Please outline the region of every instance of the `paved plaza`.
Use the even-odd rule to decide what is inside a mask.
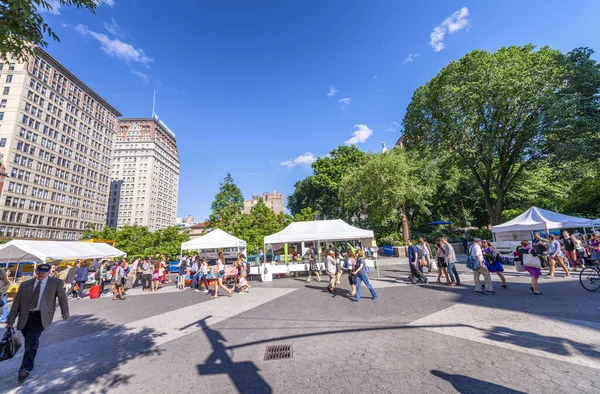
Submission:
[[[204,294],[168,286],[153,294],[142,294],[135,288],[124,301],[112,301],[110,297],[93,300],[70,301],[71,317],[68,321],[57,321],[41,336],[41,346],[32,376],[21,386],[15,385],[22,350],[15,359],[0,363],[0,393],[181,393],[201,392],[222,393],[338,393],[344,392],[421,393],[600,393],[600,293],[586,292],[576,279],[541,280],[542,296],[533,296],[529,289],[529,276],[515,273],[513,267],[506,267],[509,288],[501,290],[498,278],[494,276],[496,296],[473,294],[473,278],[464,265],[459,265],[464,287],[451,287],[435,284],[416,286],[407,283],[408,265],[393,259],[380,265],[380,279],[374,271],[370,274],[380,297],[374,302],[364,286],[361,303],[352,303],[347,296],[349,289],[345,275],[337,295],[332,297],[326,290],[326,282],[305,284],[303,278],[275,279],[271,284],[255,283],[251,293],[213,299]],[[293,359],[264,361],[265,347],[280,344],[293,345]]]

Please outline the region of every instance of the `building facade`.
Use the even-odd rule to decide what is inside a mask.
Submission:
[[[250,213],[252,208],[258,201],[262,199],[267,207],[268,207],[276,214],[283,213],[284,209],[283,195],[275,190],[272,195],[266,192],[261,195],[254,194],[250,200],[245,200],[243,212],[246,214]]]
[[[126,225],[136,225],[146,226],[152,231],[176,225],[180,163],[177,148],[175,134],[155,115],[151,118],[126,118],[120,119],[115,138],[114,152],[112,164],[110,200],[107,219],[107,224],[112,227],[120,227]]]
[[[19,62],[14,55],[0,61],[0,158],[7,174],[0,176],[4,181],[0,190],[0,237],[73,240],[79,239],[83,230],[90,225],[99,231],[105,224],[110,184],[110,170],[114,134],[120,113],[105,100],[41,48],[36,48],[28,62]]]

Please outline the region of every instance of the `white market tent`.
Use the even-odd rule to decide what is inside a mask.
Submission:
[[[17,240],[13,240],[3,245],[0,245],[0,263],[17,262],[31,262],[57,260],[84,259],[95,259],[126,256],[126,253],[107,244],[103,243],[79,242],[57,241]]]
[[[264,244],[273,244],[308,241],[338,241],[347,240],[370,239],[374,238],[374,234],[372,230],[364,230],[350,225],[339,219],[334,220],[325,220],[305,222],[295,222],[290,224],[283,230],[277,233],[264,238]]]
[[[182,243],[181,250],[201,250],[225,248],[237,248],[240,252],[245,252],[246,246],[246,241],[239,239],[224,231],[219,229],[215,229],[203,236],[189,240],[189,241]]]
[[[598,219],[592,220],[591,225],[593,227],[600,227],[600,218],[596,218]]]
[[[537,207],[533,207],[515,218],[503,224],[491,227],[494,233],[524,231],[545,230],[565,228],[586,227],[590,227],[592,222],[591,220],[583,218],[574,217],[546,210]]]

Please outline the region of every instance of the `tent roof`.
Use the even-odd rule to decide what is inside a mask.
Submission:
[[[126,253],[107,244],[103,243],[56,241],[18,240],[13,240],[5,244],[0,246],[0,262],[15,262],[19,261],[30,262],[42,260],[62,260],[73,259],[104,258],[125,256]]]
[[[510,221],[503,224],[492,227],[492,231],[497,233],[502,232],[508,232],[526,230],[538,230],[579,227],[590,226],[591,221],[588,219],[570,216],[546,210],[537,207],[533,207]]]
[[[304,222],[295,222],[290,224],[283,230],[277,233],[264,238],[264,244],[272,244],[290,242],[315,241],[334,241],[375,238],[372,230],[364,230],[350,225],[339,219],[335,220],[324,220]]]
[[[595,227],[600,227],[600,218],[596,218],[598,219],[592,220],[591,225]]]
[[[206,235],[192,239],[186,242],[182,243],[181,248],[183,250],[206,249],[239,247],[240,248],[246,248],[246,241],[239,239],[228,233],[220,229],[214,229]]]

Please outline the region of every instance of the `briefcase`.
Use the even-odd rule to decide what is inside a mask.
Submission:
[[[21,339],[19,337],[15,332],[13,328],[9,328],[11,329],[7,329],[0,344],[0,361],[8,360],[14,357],[22,345]]]

